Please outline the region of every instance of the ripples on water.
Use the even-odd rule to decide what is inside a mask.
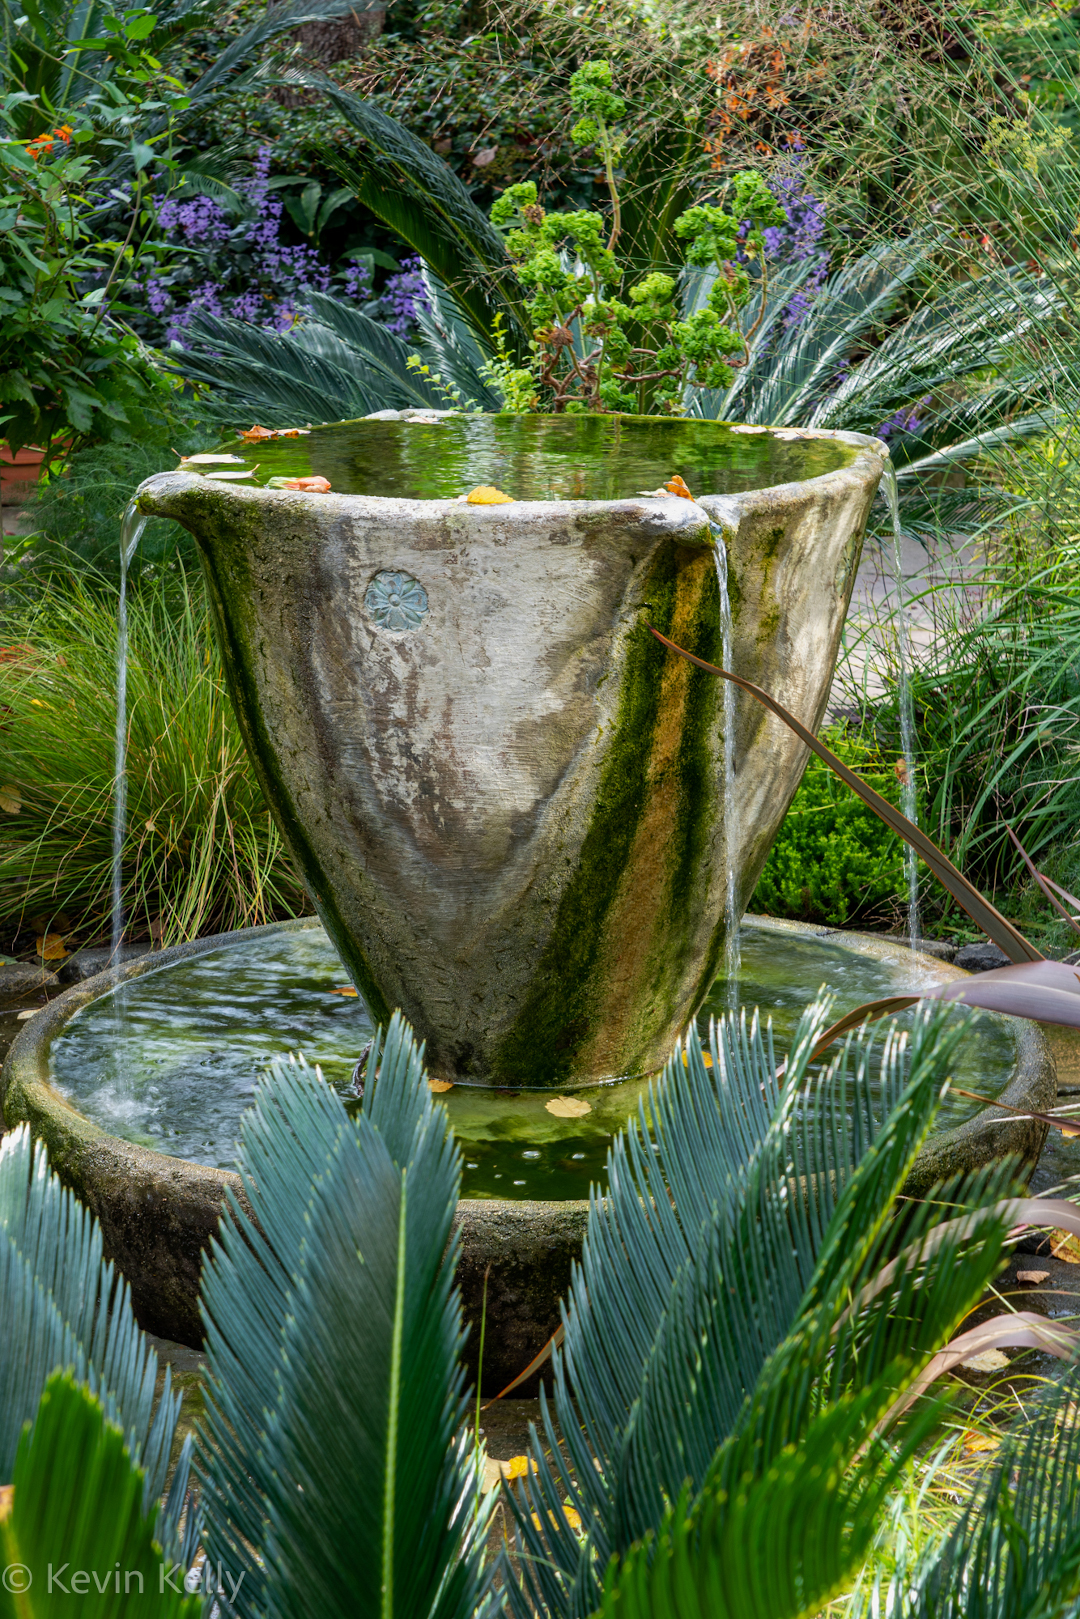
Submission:
[[[349,982],[322,928],[305,927],[223,947],[142,975],[79,1011],[51,1047],[53,1082],[86,1116],[111,1133],[166,1153],[225,1169],[233,1166],[240,1120],[273,1056],[301,1050],[332,1084],[345,1085],[372,1029],[362,1000],[334,993]],[[516,1198],[563,1198],[587,1196],[589,1181],[601,1181],[609,1142],[647,1089],[641,1080],[579,1092],[592,1106],[585,1118],[558,1119],[546,1111],[547,1092],[508,1094],[459,1086],[443,1097],[463,1146],[465,1195]],[[839,1012],[896,989],[934,981],[898,947],[885,963],[812,935],[743,926],[739,997],[743,1007],[759,1006],[773,1018],[777,1051],[782,1054],[800,1015],[824,981],[837,994]],[[1015,1051],[1006,1020],[983,1018],[962,1044],[956,1082],[996,1095],[1014,1072]],[[702,1013],[702,1025],[726,1009],[726,986],[719,979]],[[124,1062],[116,1060],[116,1000],[123,998]],[[955,1124],[977,1107],[956,1099],[941,1122]]]

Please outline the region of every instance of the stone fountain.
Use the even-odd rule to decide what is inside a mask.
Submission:
[[[812,730],[821,720],[885,445],[860,435],[616,417],[496,417],[387,411],[372,419],[234,445],[142,484],[138,509],[187,526],[201,553],[229,686],[251,759],[327,933],[375,1022],[400,1006],[427,1047],[430,1071],[458,1088],[490,1087],[550,1106],[528,1094],[604,1085],[607,1115],[624,1117],[704,1001],[802,773],[806,750],[781,723],[742,696],[725,716],[723,683],[666,652],[648,631],[650,624],[682,646],[763,686]],[[58,1085],[50,1054],[97,1002],[164,975],[193,957],[231,948],[256,933],[182,945],[70,990],[25,1027],[3,1071],[5,1121],[30,1120],[62,1176],[97,1214],[145,1325],[168,1337],[198,1341],[198,1267],[233,1177],[214,1157],[195,1163],[94,1123]],[[500,1387],[550,1335],[587,1214],[578,1192],[511,1203],[488,1191],[461,1203],[465,1310],[476,1318],[487,1287],[487,1383]],[[927,1145],[919,1184],[1010,1149],[1032,1158],[1045,1127],[989,1108]],[[1035,1027],[1006,1020],[1013,1032],[998,1088],[1012,1109],[1050,1106],[1057,1091],[1052,1061]],[[956,972],[911,955],[912,972]],[[664,491],[678,473],[695,499]]]
[[[649,623],[702,657],[723,661],[716,540],[727,548],[733,663],[814,729],[822,716],[884,446],[853,433],[741,433],[716,423],[598,418],[434,418],[357,422],[345,436],[366,465],[345,484],[408,489],[409,494],[290,492],[183,470],[148,480],[136,496],[141,512],[176,519],[193,533],[204,562],[233,701],[261,782],[326,928],[376,1019],[400,1006],[426,1044],[431,1071],[452,1083],[565,1089],[657,1069],[716,978],[726,928],[743,910],[801,774],[806,750],[782,725],[747,703],[739,710],[726,803],[722,684],[666,653],[648,633]],[[771,476],[777,459],[799,482],[716,495],[741,457],[744,480]],[[556,496],[591,480],[627,490],[614,499],[526,498],[544,478]],[[634,494],[634,482],[681,472],[699,499]],[[297,461],[296,440],[252,451],[260,472]],[[482,474],[514,498],[486,505],[458,498]],[[728,864],[736,870],[736,917],[724,914]],[[414,498],[444,480],[452,498]]]

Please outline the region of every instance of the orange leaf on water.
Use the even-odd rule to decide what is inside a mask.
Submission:
[[[353,998],[357,997],[358,993],[356,989],[350,985],[333,988],[330,992],[346,997]]]
[[[454,1088],[453,1082],[435,1078],[433,1078],[428,1081],[430,1092],[438,1094],[444,1093]]]
[[[262,440],[271,439],[276,435],[273,432],[262,427],[258,424],[253,424],[252,428],[246,431],[242,431],[239,435],[242,439],[253,442]]]
[[[268,487],[274,489],[289,490],[312,493],[325,493],[331,491],[331,484],[325,477],[319,476],[293,478],[277,477],[268,480]]]
[[[493,486],[478,486],[466,495],[467,503],[477,505],[492,505],[506,503],[512,503],[513,497],[507,495]]]

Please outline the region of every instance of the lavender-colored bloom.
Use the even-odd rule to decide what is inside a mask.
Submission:
[[[422,277],[422,261],[418,257],[402,260],[401,271],[387,279],[380,301],[383,307],[385,323],[389,331],[395,335],[407,337],[416,322],[418,309],[431,307]]]
[[[826,206],[806,185],[803,173],[805,154],[796,146],[789,158],[786,170],[769,181],[769,188],[788,214],[786,225],[767,228],[763,233],[766,253],[775,263],[810,263],[810,273],[800,289],[793,295],[782,316],[783,329],[792,329],[801,322],[827,277],[829,266],[829,253],[823,246],[826,224]]]
[[[915,407],[902,407],[874,429],[876,436],[886,441],[895,436],[914,435],[921,431],[923,420],[917,413],[931,404],[931,396],[924,396]]]

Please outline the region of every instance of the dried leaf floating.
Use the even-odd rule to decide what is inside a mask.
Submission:
[[[581,1117],[591,1112],[591,1105],[581,1098],[558,1096],[549,1100],[545,1105],[546,1110],[554,1116],[564,1118],[572,1118]]]
[[[230,454],[221,454],[205,453],[180,458],[180,467],[215,466],[246,466],[245,458]]]
[[[447,1092],[454,1088],[453,1082],[435,1078],[428,1079],[429,1090],[435,1094],[442,1094]]]
[[[250,430],[242,431],[237,435],[248,442],[254,442],[275,438],[275,433],[262,427],[258,424],[254,424]]]
[[[330,992],[345,997],[352,998],[356,998],[358,995],[357,989],[350,985],[333,988]]]
[[[281,477],[273,477],[268,480],[267,487],[272,489],[289,490],[311,493],[325,493],[331,491],[331,484],[325,477],[319,476],[293,478]]]
[[[466,499],[467,503],[475,505],[494,505],[506,503],[512,503],[514,497],[509,496],[493,486],[482,486],[475,488],[467,494]]]

